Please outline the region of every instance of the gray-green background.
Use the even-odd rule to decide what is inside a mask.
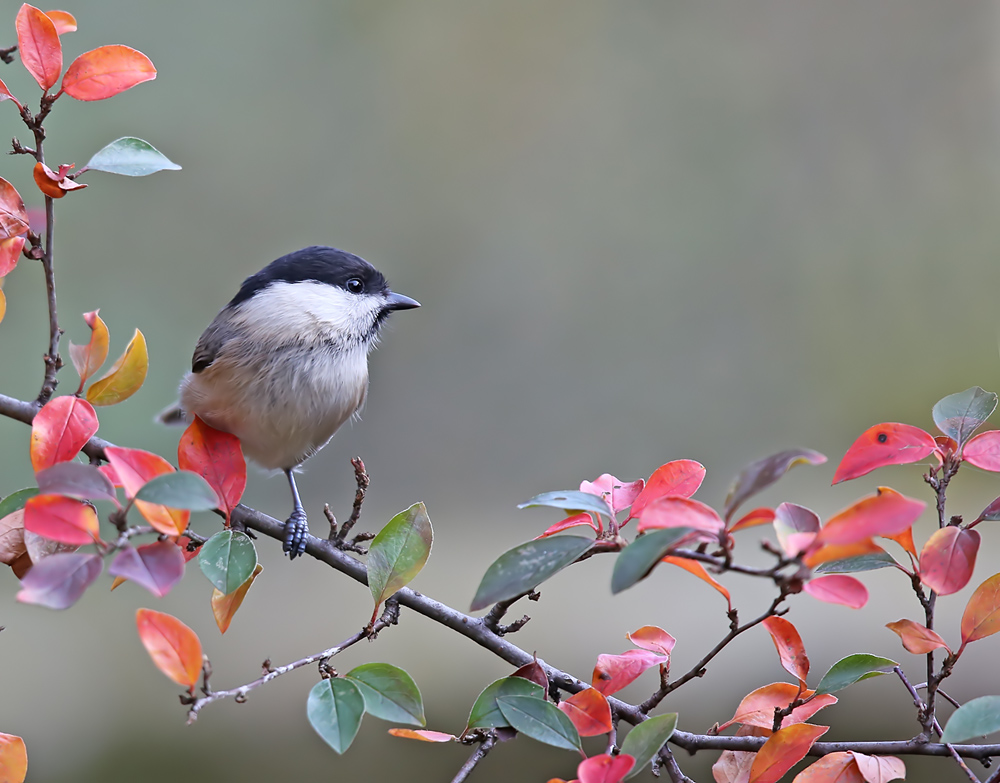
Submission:
[[[179,432],[153,426],[152,416],[169,402],[200,332],[245,276],[275,257],[309,243],[329,243],[363,255],[424,308],[395,316],[374,359],[368,410],[308,466],[300,485],[317,529],[324,500],[345,517],[352,497],[351,455],[362,454],[374,478],[364,521],[374,529],[417,499],[426,502],[437,532],[433,555],[414,587],[463,609],[491,560],[556,520],[556,511],[515,511],[515,504],[543,490],[570,488],[607,470],[625,479],[644,477],[670,458],[696,458],[709,468],[700,499],[718,506],[741,465],[783,447],[810,446],[831,456],[822,468],[799,468],[761,501],[804,503],[826,516],[883,483],[926,499],[917,467],[894,468],[830,489],[834,465],[858,433],[880,420],[929,426],[935,400],[975,384],[997,389],[1000,25],[996,3],[868,2],[229,2],[91,0],[71,4],[82,29],[63,38],[68,58],[107,42],[131,44],[153,58],[159,78],[103,103],[59,101],[49,123],[48,160],[82,165],[99,147],[124,134],[144,137],[185,168],[141,180],[86,174],[90,189],[58,202],[57,260],[61,322],[76,343],[88,336],[79,313],[101,307],[117,355],[136,326],[148,339],[152,363],[146,387],[126,404],[101,412],[103,437],[172,456]],[[339,758],[308,728],[304,704],[315,670],[295,673],[254,693],[246,705],[213,704],[188,728],[173,685],[155,670],[135,637],[134,609],[143,605],[176,614],[201,634],[221,688],[252,680],[265,656],[280,664],[326,648],[360,628],[370,612],[368,592],[313,562],[286,562],[274,542],[260,542],[264,572],[224,638],[209,610],[210,585],[195,571],[163,601],[129,585],[110,595],[107,577],[64,614],[15,604],[16,579],[0,573],[0,729],[27,739],[31,781],[449,780],[469,751],[386,738],[385,725],[369,717],[349,754]],[[686,671],[725,631],[724,601],[685,573],[662,572],[620,597],[609,598],[610,559],[596,558],[551,582],[516,643],[585,678],[599,653],[626,650],[625,632],[654,622],[678,637],[673,671]],[[335,660],[338,668],[381,659],[407,668],[423,688],[431,728],[458,732],[479,689],[510,669],[458,636],[406,612],[399,627]],[[866,577],[873,601],[862,613],[796,596],[789,616],[802,631],[817,679],[839,657],[860,650],[896,657],[919,681],[923,662],[905,652],[883,623],[920,614],[903,576],[883,571]],[[725,720],[748,690],[786,677],[763,630],[748,633],[664,705],[691,731]],[[0,330],[3,393],[34,397],[46,340],[41,271],[24,260],[5,282],[9,310]],[[906,692],[887,676],[846,691],[840,704],[820,714],[833,738],[906,738],[918,730]],[[574,776],[574,756],[520,740],[497,749],[474,775],[481,782]],[[948,690],[958,699],[1000,692],[994,638],[972,646]],[[26,426],[0,420],[0,495],[31,483]],[[974,514],[1000,492],[1000,479],[969,469],[954,484],[954,513]],[[254,472],[245,499],[276,516],[288,513],[285,482]],[[727,578],[745,618],[766,607],[769,593],[744,579]],[[37,207],[27,159],[8,158],[0,171]],[[953,642],[968,589],[941,602],[941,632]],[[986,525],[973,587],[995,571],[997,533]],[[19,98],[36,100],[37,88],[17,62],[1,75]],[[23,135],[13,105],[0,104],[0,136]],[[760,530],[739,534],[740,556],[759,561]],[[926,762],[924,780],[962,779],[952,764]],[[698,781],[710,780],[711,753],[682,763]],[[12,43],[16,3],[4,3],[0,43]],[[649,673],[623,696],[641,700],[656,678]],[[921,543],[934,526],[929,512],[916,528]],[[195,526],[208,533],[217,522],[203,514]],[[76,385],[68,367],[61,390]]]

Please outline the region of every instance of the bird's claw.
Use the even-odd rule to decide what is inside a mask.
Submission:
[[[283,542],[283,552],[288,554],[291,560],[305,553],[308,531],[308,524],[306,514],[300,509],[295,509],[292,514],[285,522]]]

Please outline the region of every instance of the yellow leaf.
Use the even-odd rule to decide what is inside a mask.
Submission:
[[[99,315],[99,309],[82,315],[85,321],[91,330],[91,337],[87,345],[80,346],[70,343],[69,348],[70,355],[74,366],[81,378],[80,392],[89,378],[93,376],[106,360],[109,346],[109,333],[107,327]]]
[[[145,339],[140,330],[136,329],[135,334],[124,352],[107,374],[91,385],[87,392],[87,400],[95,406],[113,405],[126,399],[136,392],[142,385],[145,379],[148,367],[148,355]]]
[[[6,308],[6,299],[3,293],[2,288],[0,288],[0,321],[2,321],[5,314]]]
[[[116,576],[111,586],[110,590],[113,591],[117,588],[122,584],[123,584],[128,580],[124,577],[120,576]]]
[[[250,577],[234,591],[228,594],[223,594],[219,589],[214,589],[211,600],[212,610],[221,633],[225,633],[229,626],[234,615],[241,605],[249,588],[257,577],[262,571],[262,565],[258,563]]]

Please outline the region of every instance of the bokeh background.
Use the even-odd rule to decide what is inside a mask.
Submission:
[[[418,499],[426,502],[437,532],[432,558],[413,586],[462,609],[493,558],[557,520],[556,511],[514,509],[520,500],[608,472],[633,480],[681,456],[704,462],[709,474],[698,497],[718,507],[741,465],[784,447],[807,446],[831,456],[821,468],[798,468],[760,500],[800,502],[826,516],[883,483],[928,500],[918,467],[898,467],[831,489],[834,464],[858,434],[876,421],[898,420],[930,428],[934,401],[975,384],[996,390],[1000,171],[1000,31],[997,3],[895,2],[459,2],[80,0],[69,5],[81,29],[63,39],[68,58],[105,43],[128,43],[153,58],[159,78],[103,103],[60,100],[49,122],[48,158],[79,165],[122,134],[144,137],[185,168],[143,179],[87,174],[88,190],[57,204],[59,313],[69,341],[87,339],[80,313],[100,307],[118,354],[136,326],[147,336],[152,362],[147,385],[127,403],[102,413],[103,437],[172,456],[179,432],[154,426],[152,416],[171,401],[198,334],[246,276],[279,255],[311,243],[333,244],[365,256],[424,308],[395,316],[374,359],[368,410],[308,466],[300,485],[317,529],[325,500],[346,517],[352,497],[351,455],[362,454],[374,478],[364,520],[373,530]],[[350,753],[338,758],[309,728],[304,711],[315,670],[300,671],[253,693],[247,705],[214,704],[189,728],[175,687],[154,669],[134,634],[134,609],[143,605],[176,614],[198,631],[214,664],[217,688],[252,680],[264,658],[283,663],[326,648],[362,626],[371,610],[367,591],[313,562],[287,563],[275,542],[260,542],[264,571],[226,636],[219,636],[209,609],[210,585],[195,571],[163,601],[128,586],[109,594],[107,576],[67,613],[18,605],[14,576],[0,573],[0,729],[26,737],[31,781],[450,780],[469,750],[388,739],[385,724],[368,717]],[[550,582],[515,643],[585,678],[599,653],[626,650],[625,632],[654,622],[678,637],[673,670],[686,671],[726,630],[722,598],[683,572],[661,572],[618,598],[609,597],[610,559],[596,558]],[[510,667],[422,618],[405,612],[399,627],[335,660],[339,669],[378,659],[406,667],[423,688],[430,728],[458,732],[478,691]],[[864,650],[902,660],[917,681],[923,661],[904,652],[883,623],[920,614],[903,576],[883,571],[865,576],[873,601],[862,613],[796,596],[790,604],[818,677],[842,655]],[[766,632],[748,633],[664,705],[696,732],[728,718],[745,692],[784,676]],[[38,392],[46,337],[41,270],[25,260],[7,280],[8,313],[0,331],[3,392],[30,399]],[[907,738],[918,730],[906,691],[888,676],[850,689],[822,717],[834,725],[827,738]],[[498,748],[474,774],[482,782],[573,777],[574,756],[522,740]],[[994,638],[972,646],[948,689],[958,699],[1000,692]],[[31,484],[26,426],[0,420],[0,495]],[[968,469],[953,484],[953,512],[973,515],[1000,492],[1000,478]],[[254,473],[245,499],[278,517],[288,513],[284,481]],[[767,606],[768,590],[736,577],[727,579],[745,619]],[[952,764],[910,761],[911,780],[961,780]],[[38,206],[26,159],[8,158],[1,172]],[[941,631],[953,641],[968,590],[941,601]],[[989,528],[972,587],[996,571],[998,534]],[[17,62],[1,74],[16,95],[36,101],[37,88]],[[24,135],[13,106],[0,104],[0,136]],[[681,763],[699,781],[710,780],[711,753]],[[757,530],[739,534],[742,557],[759,561]],[[15,2],[0,16],[0,44],[12,44]],[[650,673],[623,694],[637,700],[656,685]],[[922,541],[934,526],[929,512],[916,530]],[[217,521],[204,514],[195,526],[210,533]]]

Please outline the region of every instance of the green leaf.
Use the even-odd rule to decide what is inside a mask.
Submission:
[[[140,488],[136,494],[136,499],[158,504],[172,508],[198,511],[215,509],[221,505],[216,493],[203,477],[193,472],[184,469],[156,476]]]
[[[956,441],[960,449],[976,430],[986,421],[996,408],[998,403],[998,395],[992,392],[987,392],[977,385],[962,392],[947,396],[934,405],[932,412],[933,419],[939,430]]]
[[[624,779],[632,777],[642,771],[669,739],[676,727],[678,717],[677,713],[670,713],[647,719],[630,730],[621,746],[621,752],[635,757],[635,763],[630,773]]]
[[[513,598],[529,591],[572,563],[592,546],[593,540],[575,536],[556,536],[524,543],[506,552],[490,565],[481,581],[471,605],[471,610],[476,611],[497,602]]]
[[[430,553],[433,537],[431,523],[423,503],[417,503],[392,518],[373,540],[370,546],[367,563],[369,586],[376,605],[376,611],[383,601],[410,582],[419,572],[426,562]]]
[[[215,534],[200,548],[198,559],[201,570],[211,583],[225,595],[229,595],[250,578],[258,562],[255,548],[250,538],[241,531],[226,530]]]
[[[425,720],[421,694],[415,682],[404,670],[386,663],[369,663],[357,667],[348,672],[345,677],[355,683],[364,698],[366,711],[376,717],[388,721],[424,726]]]
[[[613,594],[621,592],[646,577],[672,546],[692,530],[687,527],[675,527],[658,529],[641,535],[619,553],[614,565],[611,588]]]
[[[869,571],[897,565],[897,560],[884,551],[841,559],[829,561],[821,564],[814,569],[817,574],[830,573],[853,573]]]
[[[497,697],[502,694],[506,696],[529,696],[536,699],[544,699],[544,689],[537,684],[523,678],[511,676],[499,679],[487,686],[479,695],[471,710],[466,731],[476,728],[492,728],[507,727],[511,725],[503,715],[497,704]]]
[[[841,690],[858,681],[891,672],[897,663],[889,659],[869,654],[859,654],[850,655],[840,660],[831,667],[821,680],[816,690],[816,695],[830,694]]]
[[[365,709],[365,701],[360,690],[354,683],[342,678],[332,678],[318,682],[310,691],[307,702],[307,717],[313,728],[327,744],[339,754],[344,753],[353,741],[359,729]]]
[[[555,491],[541,494],[534,497],[528,501],[518,505],[519,509],[542,506],[558,508],[568,512],[588,511],[599,514],[609,518],[613,517],[612,509],[602,497],[580,491]]]
[[[988,735],[1000,730],[1000,696],[989,695],[973,699],[960,707],[950,717],[940,741],[946,744],[957,744],[974,737]]]
[[[572,722],[566,715],[551,703],[531,696],[499,695],[496,700],[499,709],[510,725],[519,732],[545,744],[570,750],[580,750],[581,742],[579,734]]]
[[[27,500],[40,493],[38,488],[30,487],[12,493],[0,501],[0,519],[5,517],[14,512],[23,508]]]
[[[145,176],[163,170],[180,170],[181,166],[174,163],[146,141],[133,137],[122,137],[109,144],[97,152],[81,171],[88,169],[129,176]]]

